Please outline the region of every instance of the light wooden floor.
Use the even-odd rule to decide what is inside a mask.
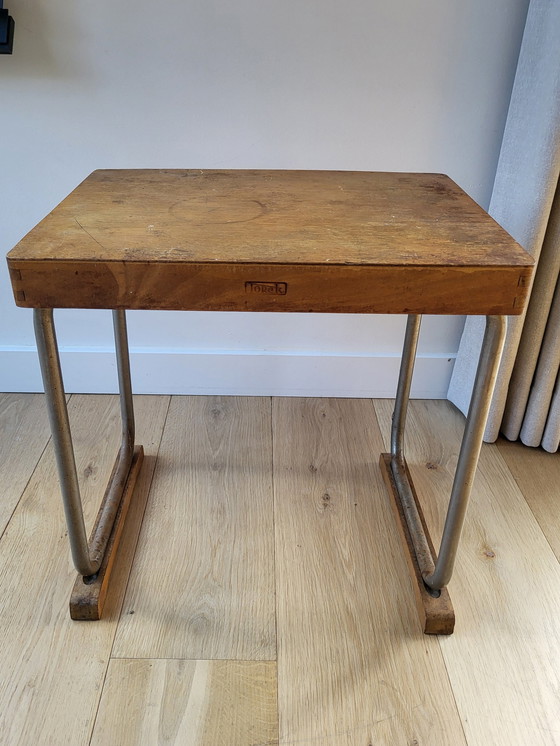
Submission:
[[[148,453],[139,488],[150,493],[137,548],[125,541],[119,561],[134,560],[129,579],[120,571],[101,623],[70,622],[66,608],[73,580],[44,405],[40,395],[0,395],[0,745],[93,744],[100,746],[183,744],[190,746],[380,746],[560,744],[560,457],[503,442],[484,447],[451,592],[457,616],[456,634],[448,638],[429,638],[420,634],[406,565],[377,463],[380,451],[388,449],[390,401],[198,397],[137,397],[138,440]],[[432,532],[439,535],[464,420],[447,402],[413,402],[409,418],[409,461]],[[115,396],[72,396],[69,403],[88,525],[92,521],[118,445],[118,406]]]

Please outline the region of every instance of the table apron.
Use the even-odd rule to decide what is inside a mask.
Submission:
[[[175,262],[41,262],[20,260],[9,263],[16,305],[35,308],[92,308],[170,310],[282,312],[516,315],[522,311],[528,288],[531,268],[503,266],[483,267],[382,266],[239,264],[198,264]]]

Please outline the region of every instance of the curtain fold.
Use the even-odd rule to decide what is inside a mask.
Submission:
[[[560,309],[560,294],[557,290],[560,267],[560,190],[557,190],[535,277],[530,301],[508,390],[501,430],[508,439],[515,440],[520,437],[526,445],[538,446],[541,442],[557,376],[560,357],[560,341],[558,325]]]
[[[542,254],[535,276],[529,307],[523,317],[509,317],[506,343],[485,434],[485,441],[495,441],[501,428],[508,439],[517,439],[521,433],[522,441],[556,451],[560,437],[560,393],[557,386],[559,345],[557,288],[560,263],[560,198],[557,193],[560,171],[560,56],[558,52],[560,35],[560,3],[546,0],[531,0],[529,8],[489,210],[490,214],[536,259]],[[466,414],[469,405],[482,339],[484,320],[471,316],[466,322],[447,398]]]
[[[516,438],[518,433],[523,443],[532,446],[537,446],[542,443],[547,450],[556,452],[560,439],[560,433],[554,430],[554,424],[552,419],[549,423],[549,414],[557,386],[558,374],[560,363],[560,292],[557,290],[543,341],[534,380],[527,402],[526,410],[520,426],[517,424],[518,417],[515,418],[515,426],[512,432]],[[521,412],[525,401],[516,401]],[[509,428],[504,430],[506,437],[510,437]],[[546,430],[547,436],[543,438]]]

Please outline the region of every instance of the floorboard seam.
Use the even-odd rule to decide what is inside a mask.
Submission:
[[[117,618],[110,649],[101,686],[99,692],[99,696],[95,713],[92,719],[92,725],[88,741],[88,745],[90,745],[94,734],[99,712],[101,702],[105,688],[110,662],[114,659],[113,654],[114,643],[117,635],[118,628],[127,591],[130,577],[139,540],[146,508],[149,500],[152,483],[157,466],[157,460],[167,421],[172,396],[168,396],[168,402],[155,456],[155,464],[149,482],[146,488],[148,492],[143,514],[141,518],[136,542],[132,550],[132,556],[130,565],[130,569],[120,601],[119,608],[114,610]]]

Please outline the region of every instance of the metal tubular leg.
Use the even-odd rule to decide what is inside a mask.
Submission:
[[[420,328],[422,317],[418,315],[408,315],[406,330],[392,423],[391,438],[391,469],[398,491],[402,507],[410,532],[419,566],[422,573],[431,574],[434,570],[434,560],[422,524],[411,488],[407,477],[404,453],[404,438],[405,424]]]
[[[113,310],[113,322],[118,374],[122,424],[122,447],[126,447],[129,451],[133,450],[135,439],[135,428],[133,404],[128,341],[125,310]]]
[[[404,429],[417,340],[418,323],[414,317],[409,317],[400,374],[391,435],[391,469],[405,517],[422,577],[426,586],[436,592],[447,585],[451,577],[466,511],[475,475],[485,427],[506,333],[506,317],[488,316],[477,372],[454,480],[439,553],[436,561],[432,555],[407,475],[403,447]]]
[[[53,440],[73,561],[78,572],[85,576],[94,574],[97,569],[91,564],[81,501],[62,377],[52,309],[34,309],[34,327]]]
[[[486,328],[462,442],[439,553],[434,573],[423,578],[427,586],[433,589],[439,589],[448,583],[451,577],[468,502],[475,475],[493,391],[497,375],[507,328],[506,316],[488,316],[486,320]]]
[[[72,556],[77,571],[85,577],[93,576],[100,567],[132,461],[134,445],[134,421],[125,311],[113,311],[122,419],[122,439],[116,465],[105,495],[103,506],[90,547],[88,546],[67,410],[52,309],[35,309],[34,314],[35,332],[57,463]]]
[[[402,461],[404,457],[404,446],[403,442],[407,410],[413,373],[422,316],[418,315],[408,315],[403,351],[392,423],[391,438],[391,456]]]
[[[121,444],[116,467],[106,493],[105,508],[98,521],[95,532],[91,539],[90,552],[93,563],[98,567],[101,563],[109,535],[115,519],[123,489],[124,489],[132,461],[134,448],[135,430],[127,331],[125,310],[113,310],[113,322],[119,385],[122,429]]]

